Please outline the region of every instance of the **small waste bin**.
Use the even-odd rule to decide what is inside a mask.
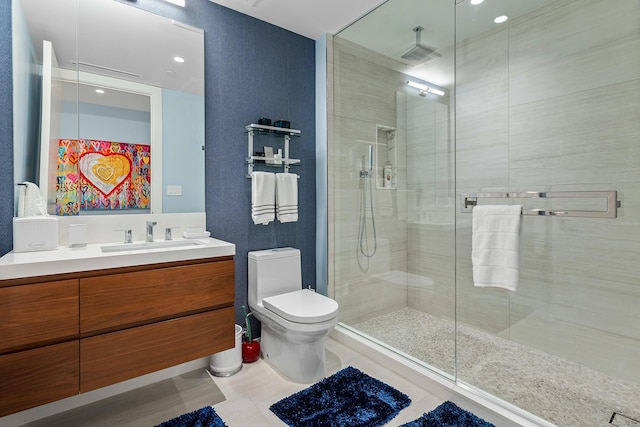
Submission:
[[[210,369],[212,375],[223,377],[230,376],[238,372],[242,367],[242,326],[235,324],[235,347],[215,354],[210,356]]]

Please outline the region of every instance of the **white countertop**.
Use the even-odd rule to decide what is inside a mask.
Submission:
[[[187,241],[198,242],[198,245],[179,247],[163,247],[141,250],[125,250],[114,252],[103,252],[101,248],[109,246],[124,246],[120,244],[110,243],[98,244],[89,244],[85,247],[72,248],[68,247],[61,247],[55,250],[17,253],[11,252],[0,258],[0,280],[95,270],[179,261],[235,255],[235,245],[215,238],[204,238],[202,239],[175,239],[171,241]]]

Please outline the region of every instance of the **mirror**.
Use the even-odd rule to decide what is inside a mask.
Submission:
[[[124,2],[107,0],[14,0],[13,14],[21,16],[24,26],[14,25],[14,47],[18,42],[18,51],[33,51],[31,77],[25,78],[31,100],[22,102],[36,104],[22,109],[14,120],[22,122],[30,130],[40,127],[40,134],[32,136],[37,142],[13,141],[22,148],[14,150],[16,165],[22,165],[24,178],[16,174],[16,180],[33,180],[39,184],[50,214],[67,215],[204,212],[204,31],[151,13]],[[25,69],[24,61],[14,61],[14,67]]]

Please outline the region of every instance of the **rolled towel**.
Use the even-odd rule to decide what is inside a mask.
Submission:
[[[266,225],[275,219],[275,174],[266,172],[252,172],[252,219],[255,224],[261,224]]]
[[[277,218],[281,223],[292,222],[296,222],[298,219],[298,187],[297,183],[298,179],[298,175],[289,173],[278,173],[276,176],[276,206]]]
[[[520,228],[522,205],[499,206],[486,205],[484,206],[474,206],[473,211],[472,234],[472,260],[474,285],[478,287],[498,287],[512,291],[516,291],[519,281],[519,258]]]

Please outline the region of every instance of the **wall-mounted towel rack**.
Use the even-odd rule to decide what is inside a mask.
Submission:
[[[254,169],[254,164],[259,163],[266,166],[282,167],[285,172],[289,172],[290,165],[299,165],[301,160],[289,158],[289,148],[291,137],[296,137],[301,135],[301,130],[254,124],[250,124],[245,127],[248,137],[248,155],[246,159],[247,169],[246,177],[251,179],[251,174]],[[284,150],[282,158],[278,159],[264,157],[255,155],[254,150],[254,137],[258,135],[270,135],[283,138]]]
[[[555,210],[533,209],[523,209],[522,215],[549,216],[580,217],[605,218],[617,218],[617,208],[621,207],[621,203],[617,199],[617,191],[551,191],[549,192],[497,192],[475,193],[465,193],[461,194],[461,212],[466,213],[472,212],[473,207],[477,205],[479,198],[507,198],[511,199],[526,198],[562,198],[585,199],[605,199],[607,205],[605,210]]]

